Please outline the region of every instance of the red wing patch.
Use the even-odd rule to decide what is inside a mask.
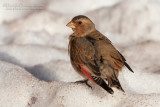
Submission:
[[[80,70],[92,81],[95,82],[88,72],[87,71],[82,65],[77,64],[75,65],[80,66]]]

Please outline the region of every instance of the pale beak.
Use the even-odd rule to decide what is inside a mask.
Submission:
[[[73,29],[75,28],[75,24],[71,21],[65,26],[67,26]]]

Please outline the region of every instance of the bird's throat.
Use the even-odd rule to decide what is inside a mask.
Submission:
[[[91,29],[87,30],[75,30],[74,28],[73,32],[74,30],[74,35],[77,37],[84,37],[88,35],[94,31],[96,30],[92,29],[94,30]]]

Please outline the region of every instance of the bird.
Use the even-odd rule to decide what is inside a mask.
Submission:
[[[73,18],[66,26],[70,27],[73,31],[73,33],[69,36],[68,53],[70,57],[70,61],[73,68],[83,77],[84,77],[84,80],[78,82],[85,82],[88,86],[92,87],[86,82],[89,80],[98,85],[108,92],[108,93],[113,94],[114,92],[112,88],[116,88],[121,91],[124,92],[124,91],[118,79],[119,73],[122,69],[123,66],[126,66],[132,73],[133,71],[130,66],[126,63],[126,60],[122,54],[115,48],[110,40],[96,29],[95,25],[87,16],[83,15],[78,15]]]

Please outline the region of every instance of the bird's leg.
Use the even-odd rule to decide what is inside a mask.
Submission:
[[[74,83],[85,83],[89,88],[93,88],[88,84],[88,79],[84,79],[84,80],[77,81]]]

